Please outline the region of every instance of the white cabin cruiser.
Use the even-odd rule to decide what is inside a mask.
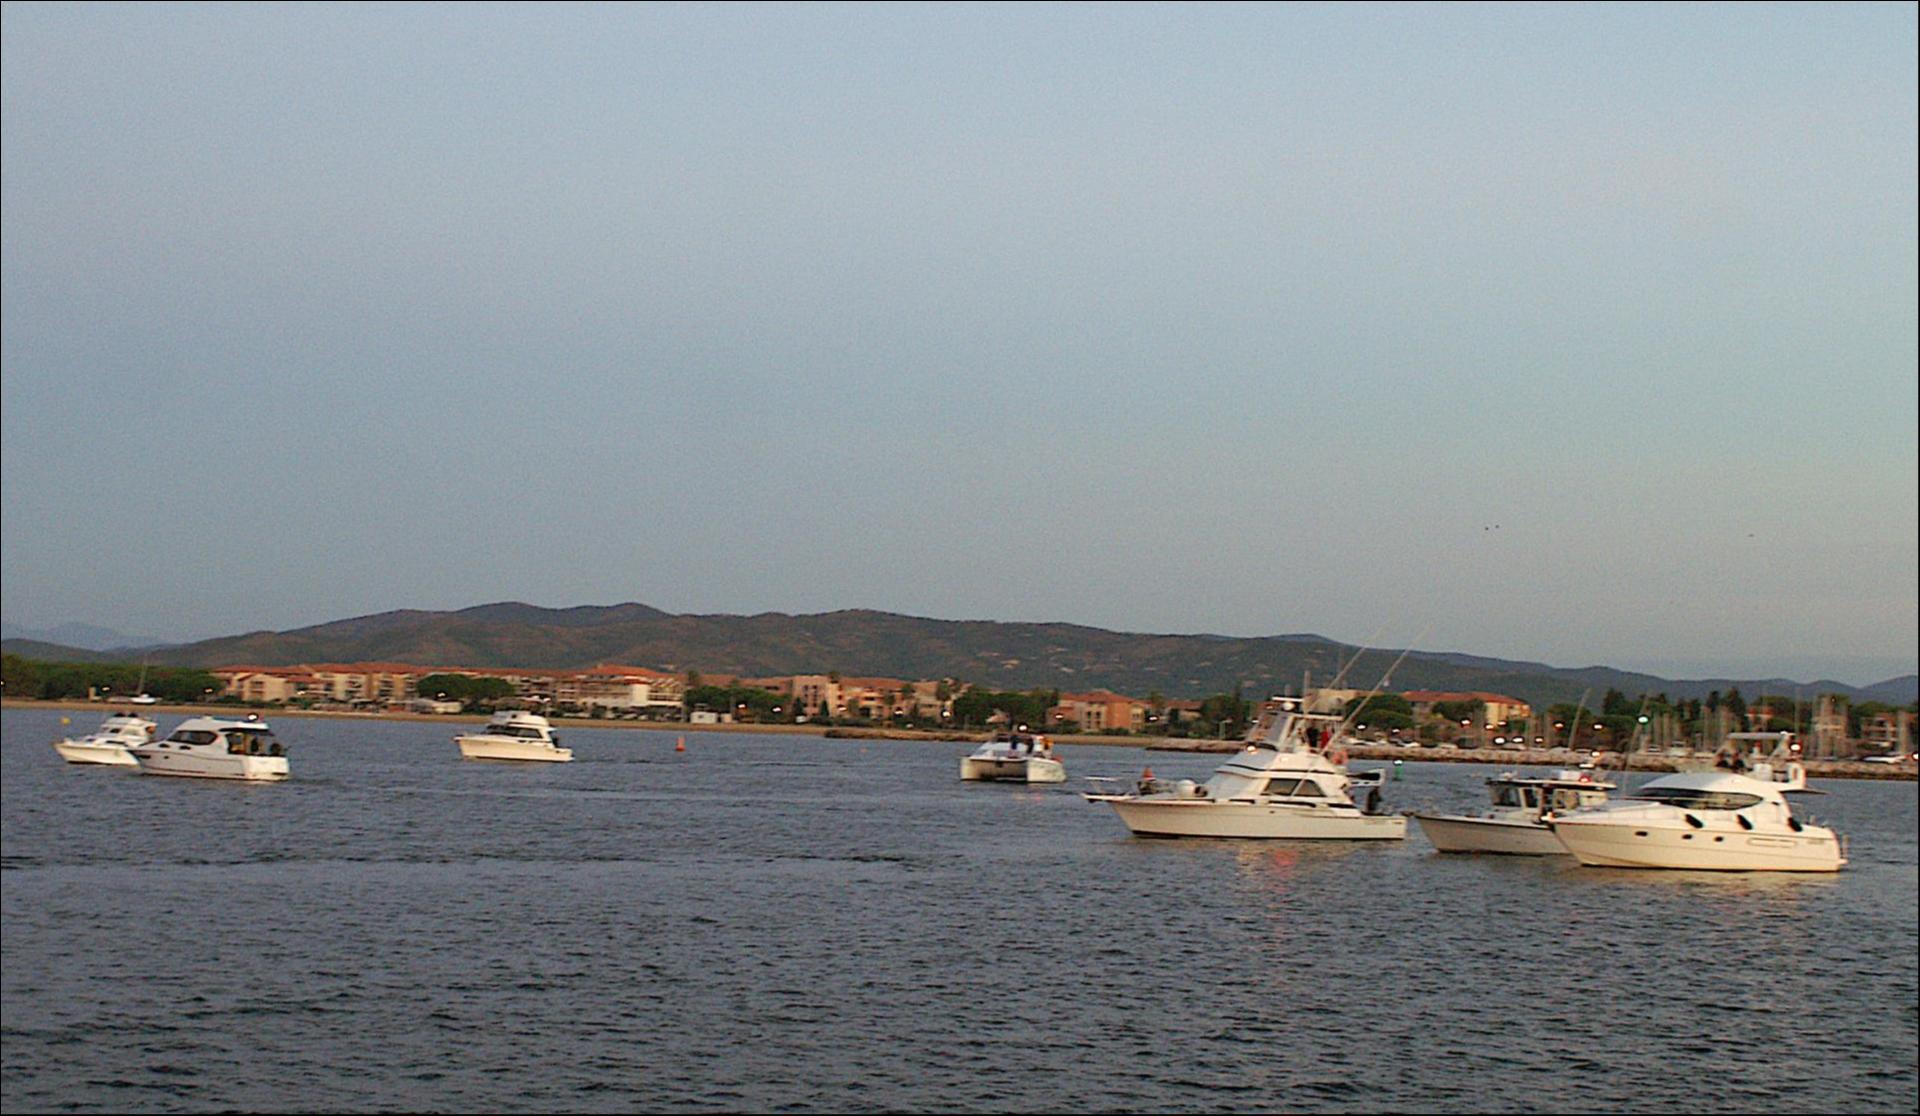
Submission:
[[[68,738],[54,742],[55,751],[69,763],[137,767],[138,763],[128,749],[150,743],[158,729],[156,722],[131,713],[111,714],[95,732],[79,738]]]
[[[1805,789],[1804,767],[1790,762],[1783,778],[1776,778],[1767,764],[1748,774],[1722,770],[1684,772],[1655,779],[1615,801],[1547,819],[1556,836],[1583,865],[1698,870],[1836,872],[1848,862],[1843,839],[1827,828],[1795,819],[1784,794]]]
[[[1019,732],[998,734],[961,760],[961,780],[966,781],[1003,781],[1029,783],[1060,783],[1066,779],[1065,767],[1054,755],[1051,742],[1045,736]]]
[[[1547,816],[1603,804],[1614,784],[1597,780],[1592,771],[1562,770],[1551,776],[1519,776],[1511,771],[1486,780],[1492,800],[1492,809],[1479,815],[1412,814],[1436,849],[1443,853],[1490,853],[1516,855],[1567,855],[1567,850],[1546,822]]]
[[[496,712],[480,732],[454,736],[464,758],[517,761],[570,762],[573,758],[572,750],[561,746],[546,717],[523,711]]]
[[[166,739],[129,749],[144,774],[264,781],[286,780],[290,774],[287,754],[267,723],[252,715],[245,720],[199,717],[182,722]]]
[[[1135,835],[1281,839],[1396,840],[1406,836],[1406,818],[1377,812],[1380,771],[1348,775],[1343,749],[1333,743],[1343,718],[1299,711],[1297,701],[1282,700],[1271,705],[1248,733],[1245,747],[1219,768],[1206,783],[1144,779],[1135,793],[1087,793],[1087,801],[1108,803]],[[1366,810],[1355,804],[1350,791],[1356,785],[1372,785]]]

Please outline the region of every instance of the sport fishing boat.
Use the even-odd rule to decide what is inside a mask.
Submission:
[[[269,725],[252,714],[245,720],[199,717],[186,720],[165,739],[128,749],[144,774],[261,781],[277,781],[289,778],[289,766],[285,748],[275,737]]]
[[[1615,784],[1597,780],[1591,771],[1562,770],[1550,776],[1522,776],[1510,772],[1485,780],[1492,799],[1492,809],[1480,815],[1412,814],[1439,853],[1489,853],[1519,855],[1567,855],[1567,850],[1546,822],[1546,816],[1602,804]]]
[[[1612,802],[1545,819],[1559,840],[1583,865],[1694,870],[1836,872],[1847,863],[1845,841],[1832,830],[1794,817],[1785,794],[1806,790],[1804,767],[1789,762],[1781,778],[1765,763],[1748,773],[1721,770],[1684,772],[1657,778]]]
[[[496,712],[480,732],[458,735],[453,737],[465,758],[515,761],[570,762],[573,758],[572,750],[559,746],[559,741],[545,717],[524,711]]]
[[[131,713],[111,714],[96,731],[83,737],[64,739],[54,742],[55,751],[69,763],[137,767],[138,763],[128,749],[150,743],[158,729],[156,722]]]
[[[1344,750],[1334,742],[1344,723],[1341,717],[1303,712],[1295,699],[1271,702],[1248,733],[1244,747],[1202,784],[1144,778],[1133,793],[1084,793],[1088,802],[1107,802],[1132,833],[1142,836],[1357,840],[1399,840],[1406,835],[1406,818],[1378,812],[1379,771],[1348,774]],[[1353,801],[1352,787],[1371,784],[1366,810]]]
[[[1051,741],[1043,735],[1014,732],[998,734],[961,760],[961,780],[966,781],[1002,781],[1028,783],[1059,783],[1066,779],[1064,764],[1054,756]]]

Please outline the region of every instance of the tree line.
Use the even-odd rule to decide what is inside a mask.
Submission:
[[[150,667],[121,663],[70,663],[33,660],[9,653],[0,656],[0,683],[6,696],[47,700],[85,699],[91,695],[106,695],[114,699],[130,698],[142,692],[169,702],[205,702],[219,697],[223,685],[211,672],[196,668]]]

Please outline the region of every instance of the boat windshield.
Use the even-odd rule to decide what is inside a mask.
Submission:
[[[1565,788],[1554,788],[1551,793],[1551,805],[1556,810],[1569,810],[1585,806],[1596,805],[1605,801],[1606,796],[1604,791],[1596,790]]]
[[[1636,800],[1653,802],[1687,809],[1710,810],[1740,810],[1762,802],[1762,797],[1750,793],[1711,791],[1692,788],[1647,786],[1628,796]]]
[[[270,731],[255,729],[248,730],[230,730],[225,733],[229,754],[267,754],[274,744],[274,737]]]
[[[1496,785],[1493,789],[1493,805],[1500,807],[1518,808],[1527,805],[1522,799],[1521,788],[1512,784]]]

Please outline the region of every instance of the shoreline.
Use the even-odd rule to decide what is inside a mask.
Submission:
[[[552,717],[555,727],[691,733],[810,736],[831,739],[979,743],[991,733],[956,730],[743,723],[695,724],[684,722]],[[489,718],[482,714],[432,714],[385,710],[370,712],[327,710],[261,709],[219,704],[190,703],[132,706],[124,702],[0,698],[0,709],[132,711],[183,716],[243,716],[252,713],[267,719],[287,717],[483,725]],[[1428,748],[1411,749],[1379,745],[1351,745],[1348,754],[1355,759],[1478,764],[1509,767],[1575,767],[1588,756],[1564,749],[1532,750],[1479,749],[1451,751]],[[1057,744],[1132,748],[1175,753],[1228,754],[1239,750],[1241,742],[1181,738],[1064,734],[1052,736]],[[1809,778],[1916,781],[1915,764],[1870,764],[1859,761],[1812,759],[1803,761]],[[1661,772],[1678,770],[1670,756],[1635,752],[1628,757],[1627,770]],[[1616,755],[1605,770],[1618,771]]]

